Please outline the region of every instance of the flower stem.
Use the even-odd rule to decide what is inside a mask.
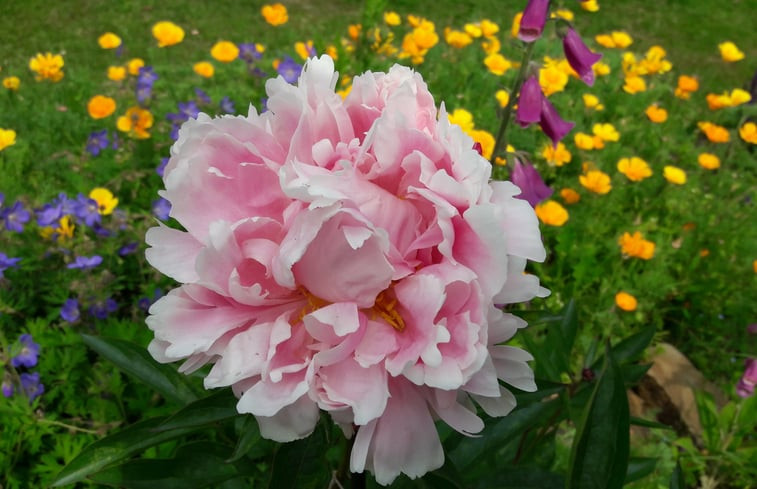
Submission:
[[[511,95],[507,105],[504,110],[496,137],[495,144],[490,161],[493,165],[496,158],[502,148],[506,146],[506,130],[512,115],[513,107],[515,104],[517,96],[524,81],[532,55],[533,49],[535,42],[528,43],[524,52],[519,71],[516,79],[511,91]]]

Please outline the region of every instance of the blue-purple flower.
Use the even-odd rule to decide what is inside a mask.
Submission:
[[[143,103],[151,97],[154,82],[159,78],[151,66],[144,66],[139,69],[136,85],[136,97],[139,103]]]
[[[165,157],[161,159],[159,164],[156,168],[156,173],[162,178],[164,174],[164,170],[169,160],[169,157]]]
[[[86,151],[90,153],[93,156],[98,156],[100,152],[108,147],[109,143],[108,133],[107,129],[104,129],[100,131],[95,131],[90,134],[87,141],[86,146]]]
[[[9,378],[5,378],[2,383],[2,388],[1,388],[3,396],[7,398],[12,397],[12,396],[14,392],[14,388],[13,384]]]
[[[101,222],[101,215],[99,211],[98,202],[82,194],[79,194],[76,201],[76,205],[74,209],[74,214],[80,221],[85,223],[88,227],[93,227]]]
[[[239,51],[238,57],[249,64],[253,63],[258,60],[262,59],[262,51],[260,51],[255,43],[241,43],[237,45]]]
[[[74,323],[80,318],[80,314],[78,300],[74,298],[70,298],[65,301],[61,307],[60,314],[61,318],[70,323]]]
[[[136,241],[132,241],[122,246],[118,251],[118,255],[123,257],[134,253],[137,249],[140,243]]]
[[[22,232],[24,228],[24,224],[30,220],[30,213],[25,209],[20,201],[16,201],[13,206],[3,211],[0,215],[4,220],[6,229],[12,230],[18,232]]]
[[[167,200],[162,197],[152,202],[152,212],[157,218],[161,220],[168,220],[171,208],[171,203]]]
[[[22,334],[19,338],[19,342],[21,346],[20,352],[11,359],[11,365],[15,368],[24,367],[29,368],[33,367],[37,364],[40,345],[35,342],[30,334]]]
[[[110,313],[114,312],[118,309],[118,305],[116,301],[112,298],[108,298],[103,301],[96,302],[90,306],[89,311],[91,315],[98,319],[103,320],[107,318]]]
[[[515,197],[528,201],[533,208],[539,203],[548,198],[552,195],[553,189],[547,186],[534,166],[527,162],[525,164],[516,159],[512,172],[510,176],[510,180],[521,189],[521,194]]]
[[[44,385],[40,383],[40,377],[38,372],[31,373],[20,373],[21,389],[29,399],[30,403],[31,402],[45,392]]]
[[[90,257],[84,256],[79,256],[75,257],[75,261],[67,265],[67,269],[90,269],[95,267],[101,264],[104,258],[98,255],[94,255]]]
[[[302,65],[299,64],[290,57],[285,55],[284,61],[280,61],[276,69],[279,75],[282,76],[287,83],[295,83],[298,79],[301,73],[302,69]]]
[[[220,108],[224,113],[229,114],[236,114],[236,109],[232,100],[227,96],[222,98],[219,104]]]
[[[212,101],[209,95],[201,89],[196,87],[195,87],[194,91],[199,100],[201,104],[205,104],[206,105],[211,103]]]
[[[4,278],[4,271],[12,267],[18,267],[18,262],[21,261],[21,258],[13,258],[9,257],[4,253],[0,251],[0,278]]]

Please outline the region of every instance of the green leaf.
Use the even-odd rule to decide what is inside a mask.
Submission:
[[[713,452],[718,450],[720,443],[720,430],[718,424],[718,412],[711,394],[698,390],[694,393],[698,413],[702,429],[702,435],[707,449]]]
[[[490,489],[552,489],[564,486],[565,482],[562,476],[539,467],[532,466],[528,467],[524,466],[498,467],[497,472],[493,473],[490,480],[483,480],[478,482],[476,487]]]
[[[614,346],[612,348],[613,359],[618,365],[637,360],[649,345],[653,338],[656,331],[656,327],[650,327],[624,339]]]
[[[622,375],[607,347],[605,358],[605,365],[598,379],[581,423],[578,427],[571,454],[571,461],[567,484],[569,489],[618,489],[622,487],[627,473],[629,450],[629,408]]]
[[[633,457],[629,459],[625,480],[626,484],[643,478],[650,474],[655,470],[658,459],[654,458]]]
[[[318,426],[313,434],[303,439],[280,445],[274,457],[271,475],[268,485],[269,489],[291,488],[306,489],[321,489],[327,486],[331,476],[325,456],[327,448],[325,434],[321,426]]]
[[[636,417],[630,416],[630,424],[632,425],[645,427],[655,429],[660,429],[673,431],[674,429],[673,427],[665,424]]]
[[[578,324],[576,305],[572,299],[557,316],[541,317],[534,322],[546,324],[546,337],[541,345],[537,346],[524,335],[529,351],[533,351],[536,361],[535,366],[537,371],[537,375],[545,377],[552,381],[559,381],[561,373],[570,371],[570,355],[575,338]]]
[[[158,432],[153,431],[167,418],[159,417],[139,422],[100,440],[87,447],[59,473],[52,486],[61,486],[82,480],[109,465],[120,461],[142,451],[147,448],[181,436],[192,431],[191,429],[186,429]]]
[[[230,389],[222,389],[206,397],[187,405],[170,417],[155,430],[158,431],[164,431],[182,428],[194,428],[221,421],[234,417],[238,415],[236,408],[236,399]]]
[[[233,462],[240,459],[245,456],[253,460],[264,456],[273,451],[275,445],[274,442],[262,438],[257,421],[253,416],[249,415],[246,418],[240,432],[236,447],[228,462]]]
[[[669,488],[672,489],[686,489],[685,481],[680,464],[680,462],[677,462],[676,467],[672,473]]]
[[[186,404],[195,401],[198,397],[186,377],[178,373],[170,366],[158,364],[149,354],[145,348],[133,343],[119,339],[86,335],[82,335],[84,343],[99,354],[115,364],[119,368],[128,374],[135,377],[157,391],[166,398],[181,404]]]

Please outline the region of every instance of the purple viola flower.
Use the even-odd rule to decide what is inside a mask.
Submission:
[[[2,393],[4,397],[9,398],[14,394],[14,387],[10,379],[7,378],[3,380],[2,385]]]
[[[132,241],[122,246],[117,252],[119,256],[123,257],[134,253],[137,249],[140,243],[136,241]]]
[[[113,313],[118,309],[118,305],[116,301],[112,298],[108,298],[103,301],[96,302],[90,306],[89,311],[91,315],[98,319],[103,320],[107,318],[109,314]]]
[[[227,96],[222,98],[219,105],[222,111],[227,114],[235,114],[236,110],[235,106],[232,100]]]
[[[90,153],[93,156],[98,156],[102,150],[106,149],[109,144],[108,133],[107,129],[104,129],[100,131],[95,131],[90,134],[87,141],[86,146],[86,151]]]
[[[554,147],[576,124],[573,122],[563,120],[549,100],[545,97],[542,98],[542,109],[540,121],[540,126],[542,130],[553,142]]]
[[[602,56],[601,54],[592,52],[585,44],[577,33],[572,28],[568,28],[567,34],[563,38],[563,46],[565,55],[570,65],[587,85],[592,86],[595,78],[594,72],[592,67]]]
[[[240,43],[238,46],[239,51],[238,58],[250,64],[262,58],[262,51],[260,51],[255,43]]]
[[[104,258],[98,255],[94,255],[90,257],[84,256],[79,256],[75,257],[75,261],[68,264],[66,268],[71,269],[90,269],[95,267],[101,264]]]
[[[212,101],[209,95],[201,89],[196,87],[195,87],[194,91],[200,103],[206,105],[212,103]]]
[[[178,112],[174,113],[167,113],[166,118],[173,123],[182,123],[190,119],[196,119],[200,112],[197,102],[193,100],[191,101],[178,103]]]
[[[143,103],[151,97],[154,83],[159,78],[151,66],[144,66],[139,69],[136,85],[136,97],[139,103]]]
[[[44,227],[51,226],[58,223],[59,219],[63,216],[62,207],[60,203],[49,204],[49,203],[36,211],[37,215],[37,222],[40,227]]]
[[[87,226],[92,227],[100,223],[101,217],[99,210],[98,204],[95,200],[85,196],[83,194],[79,194],[76,201],[77,204],[74,210],[74,214],[80,221],[85,223]]]
[[[521,189],[521,194],[515,197],[528,201],[533,208],[539,203],[549,198],[552,194],[553,190],[545,184],[540,175],[534,166],[527,162],[522,164],[517,158],[510,176],[510,180]]]
[[[40,377],[38,372],[31,373],[20,373],[21,389],[29,399],[30,403],[31,402],[45,392],[44,385],[40,383]]]
[[[169,157],[165,157],[161,159],[159,164],[156,168],[156,173],[161,177],[163,177],[165,168],[169,160]]]
[[[8,257],[4,252],[0,252],[0,278],[4,278],[4,271],[12,267],[18,267],[18,262],[21,261],[21,258],[12,258]]]
[[[19,342],[21,345],[21,351],[11,359],[11,365],[15,368],[24,367],[29,368],[33,367],[37,364],[40,345],[35,342],[30,334],[22,334],[19,338]]]
[[[302,65],[299,64],[290,57],[289,56],[285,56],[284,60],[279,63],[276,69],[279,75],[282,76],[287,83],[295,83],[298,79],[301,73],[302,69]]]
[[[65,301],[61,307],[60,314],[61,318],[66,321],[70,323],[76,322],[80,318],[80,314],[78,300],[73,298],[70,298]]]
[[[168,220],[170,216],[171,203],[162,197],[152,202],[152,212],[158,219],[163,220]]]
[[[12,207],[3,212],[6,229],[12,230],[18,232],[22,232],[24,228],[24,224],[30,220],[30,213],[25,209],[20,201],[16,201]]]
[[[522,84],[518,101],[518,106],[516,114],[516,122],[523,127],[526,127],[533,123],[539,122],[541,118],[543,93],[538,80],[536,76],[531,76]]]
[[[751,396],[754,392],[755,387],[757,384],[757,359],[749,358],[745,362],[745,369],[743,374],[736,387],[737,394],[741,397],[744,398]]]
[[[525,42],[532,42],[541,37],[548,16],[549,4],[549,0],[530,0],[523,11],[518,34],[518,38]]]

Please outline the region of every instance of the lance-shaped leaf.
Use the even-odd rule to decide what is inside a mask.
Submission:
[[[158,431],[163,431],[181,428],[199,427],[216,422],[222,421],[238,415],[236,408],[236,398],[229,389],[222,389],[206,397],[189,404],[171,416],[155,430]]]
[[[325,456],[327,447],[325,434],[322,427],[318,426],[311,435],[303,439],[283,444],[279,448],[274,457],[268,489],[288,488],[309,489],[320,489],[327,486],[331,476],[328,464]]]

